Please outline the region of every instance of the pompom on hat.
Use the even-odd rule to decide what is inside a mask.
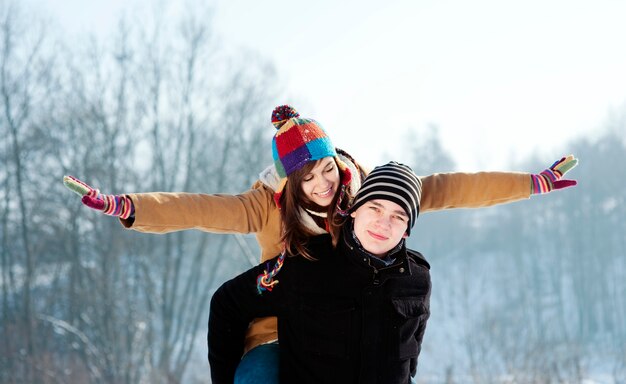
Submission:
[[[300,117],[299,113],[290,105],[281,105],[274,109],[271,116],[271,122],[277,130],[272,140],[272,153],[276,170],[281,180],[275,191],[275,200],[277,204],[290,174],[300,169],[308,163],[328,157],[334,157],[342,174],[342,185],[346,185],[350,180],[351,176],[348,167],[339,159],[335,148],[328,135],[319,123],[312,119]]]
[[[378,199],[391,201],[401,206],[410,218],[407,227],[407,234],[410,234],[411,229],[415,223],[418,216],[422,189],[422,182],[412,170],[409,166],[392,161],[384,165],[375,167],[367,176],[364,180],[362,185],[354,199],[348,212],[354,212],[361,206],[368,201]]]

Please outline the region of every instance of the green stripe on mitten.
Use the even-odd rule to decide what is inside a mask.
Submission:
[[[531,190],[533,194],[541,194],[548,193],[554,190],[563,189],[577,185],[577,180],[561,179],[564,175],[578,164],[578,160],[572,154],[555,161],[551,166],[540,173],[531,175]]]
[[[64,176],[63,182],[66,187],[76,193],[82,196],[81,202],[90,208],[100,211],[107,215],[114,216],[126,219],[134,214],[134,206],[131,199],[125,195],[108,195],[102,194],[97,190],[80,180],[72,176]]]

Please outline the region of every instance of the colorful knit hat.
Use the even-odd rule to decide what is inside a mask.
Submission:
[[[272,114],[272,123],[278,130],[275,135],[272,142],[272,148],[273,156],[277,172],[282,177],[286,177],[295,171],[301,168],[307,163],[311,161],[315,161],[329,156],[333,157],[337,155],[335,148],[330,139],[319,123],[311,119],[300,118],[298,113],[293,107],[286,105],[275,108]]]
[[[407,228],[408,235],[419,214],[419,209],[422,187],[422,183],[409,166],[392,161],[384,165],[376,167],[372,170],[364,180],[362,185],[355,197],[349,212],[354,212],[367,201],[378,199],[391,201],[401,206],[405,211],[409,217],[409,222]]]
[[[342,184],[349,182],[350,176],[347,167],[337,156],[337,152],[329,137],[320,124],[313,119],[301,118],[298,112],[292,107],[288,105],[282,105],[275,108],[271,116],[271,121],[277,130],[272,141],[272,152],[276,170],[281,180],[275,191],[275,199],[277,203],[287,180],[287,176],[300,169],[309,162],[319,160],[326,157],[335,157],[342,174]]]

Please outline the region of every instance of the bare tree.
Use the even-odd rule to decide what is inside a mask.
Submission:
[[[1,369],[13,381],[15,372],[33,382],[38,382],[43,379],[42,364],[45,357],[37,351],[41,339],[36,324],[37,303],[33,296],[37,286],[36,280],[41,248],[40,238],[48,228],[36,226],[42,216],[37,214],[36,209],[42,202],[38,200],[36,187],[42,182],[40,164],[51,147],[42,137],[37,122],[41,117],[39,108],[51,104],[47,101],[54,77],[54,53],[47,49],[49,43],[44,25],[36,21],[26,24],[20,7],[15,2],[2,2],[0,6],[0,133],[4,143],[2,156],[6,165],[2,171],[3,196],[2,220],[4,229],[2,257],[3,271],[2,277],[3,287],[3,337],[8,358],[2,363],[8,365],[7,370]],[[17,355],[16,350],[25,352]]]
[[[1,106],[0,131],[4,144],[0,149],[0,158],[7,167],[0,170],[2,243],[0,254],[2,297],[0,360],[2,382],[91,382],[95,383],[182,382],[192,357],[204,345],[205,323],[211,289],[224,278],[223,271],[247,268],[248,258],[241,256],[240,245],[255,247],[248,239],[187,232],[161,236],[142,235],[123,230],[118,222],[86,209],[60,184],[61,174],[73,174],[112,193],[158,189],[197,192],[236,192],[247,188],[255,178],[260,164],[269,163],[269,139],[273,131],[267,122],[275,76],[270,67],[257,57],[245,59],[223,55],[212,39],[210,17],[197,13],[181,21],[176,36],[167,24],[161,24],[161,34],[142,34],[141,23],[120,22],[117,38],[108,46],[92,37],[85,45],[64,46],[38,35],[17,28],[22,19],[13,5],[2,6]]]

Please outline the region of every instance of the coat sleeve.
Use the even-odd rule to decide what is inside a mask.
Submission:
[[[530,174],[518,172],[480,172],[476,173],[438,173],[422,177],[422,194],[420,204],[420,212],[432,211],[456,208],[476,208],[508,203],[529,198],[531,194]]]
[[[269,215],[276,209],[273,199],[273,191],[258,182],[249,190],[238,195],[215,194],[174,193],[157,192],[149,193],[127,194],[133,202],[135,209],[135,219],[120,220],[125,227],[141,232],[158,233],[167,233],[181,230],[194,229],[216,233],[253,233],[262,231],[268,221]]]
[[[211,376],[213,384],[233,383],[235,372],[243,353],[245,335],[249,324],[254,318],[277,315],[277,305],[280,301],[281,291],[279,285],[272,292],[266,291],[259,295],[256,286],[256,278],[267,266],[263,264],[249,270],[222,285],[215,293],[211,300],[207,339],[209,364],[211,369]],[[270,263],[276,262],[274,258]]]

